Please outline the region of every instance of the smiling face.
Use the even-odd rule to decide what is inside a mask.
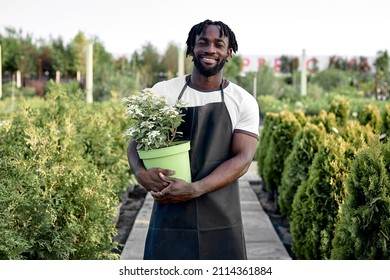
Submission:
[[[221,33],[219,27],[215,25],[209,25],[204,32],[196,36],[195,45],[193,51],[193,56],[194,64],[199,73],[204,76],[208,77],[213,76],[219,73],[223,68],[227,58],[231,57],[232,49],[228,48],[229,42],[227,37],[221,37]]]

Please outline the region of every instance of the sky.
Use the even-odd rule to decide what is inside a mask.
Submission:
[[[307,55],[374,56],[381,50],[390,50],[390,17],[388,0],[238,0],[199,0],[195,1],[175,0],[62,0],[0,0],[0,32],[4,34],[4,27],[12,27],[32,35],[34,39],[42,38],[46,39],[62,37],[67,44],[81,31],[88,37],[98,37],[108,51],[114,55],[130,55],[135,51],[140,50],[145,44],[150,43],[163,53],[171,41],[184,48],[188,33],[192,26],[206,19],[220,20],[227,24],[235,33],[238,43],[238,55],[300,55],[304,48]]]

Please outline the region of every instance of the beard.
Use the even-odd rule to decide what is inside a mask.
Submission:
[[[226,62],[226,58],[224,58],[220,61],[214,66],[210,68],[207,68],[203,66],[201,62],[196,56],[193,57],[194,65],[201,75],[208,77],[213,76],[220,72],[223,68]]]

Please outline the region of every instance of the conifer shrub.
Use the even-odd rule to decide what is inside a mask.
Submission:
[[[390,104],[386,104],[384,108],[383,119],[383,127],[382,132],[387,134],[388,137],[390,137]]]
[[[373,130],[374,132],[379,133],[381,132],[382,126],[382,117],[378,107],[371,103],[364,106],[358,118],[361,124],[370,126]]]
[[[376,135],[370,126],[365,126],[361,125],[359,121],[355,120],[349,120],[345,126],[340,129],[339,135],[346,141],[351,144],[346,152],[353,156],[357,150],[366,145],[371,139],[375,137],[379,138],[379,135]]]
[[[345,99],[341,97],[340,97],[331,101],[329,111],[329,113],[334,113],[335,115],[338,126],[344,126],[348,120],[349,118],[350,110],[350,106],[349,102]]]
[[[335,128],[337,128],[336,117],[334,113],[325,111],[326,110],[321,110],[319,114],[317,116],[313,116],[308,120],[312,123],[320,127],[323,126],[326,132],[327,133],[333,133]]]
[[[287,217],[291,216],[293,199],[298,188],[303,182],[307,180],[309,168],[311,165],[315,155],[317,153],[322,141],[325,131],[312,123],[307,123],[294,139],[293,143],[293,147],[291,152],[286,159],[282,175],[282,180],[279,189],[278,203],[279,203],[281,214]]]
[[[127,150],[128,142],[124,136],[124,132],[128,126],[128,119],[125,113],[125,108],[121,102],[117,101],[95,103],[87,107],[80,112],[82,121],[78,128],[80,140],[83,142],[84,150],[84,157],[96,166],[104,174],[103,178],[111,183],[118,197],[125,192],[129,184],[133,184],[136,182],[132,178],[132,173],[127,161]]]
[[[278,117],[273,124],[273,129],[270,135],[269,143],[264,161],[263,172],[267,190],[276,192],[281,182],[281,177],[283,170],[285,160],[291,151],[293,144],[293,140],[295,136],[301,129],[301,125],[292,112],[284,111],[279,113]]]
[[[47,94],[45,98],[32,106],[27,102],[9,118],[9,124],[0,126],[0,153],[2,157],[0,163],[0,232],[0,259],[110,259],[119,257],[109,252],[115,246],[112,242],[112,236],[116,233],[113,219],[118,201],[111,182],[103,172],[85,156],[84,142],[78,128],[90,125],[82,120],[82,110],[86,105],[81,94],[70,95],[63,89],[57,88]]]
[[[389,176],[390,164],[390,143],[382,144],[377,141],[373,141],[370,145],[361,150],[357,155],[355,160],[351,166],[351,174],[347,180],[347,184],[348,195],[345,202],[341,208],[340,220],[336,226],[331,255],[332,259],[362,259],[366,260],[381,259],[390,259],[390,180]]]
[[[334,134],[326,134],[323,139],[323,143],[314,157],[313,162],[309,169],[308,179],[299,186],[293,201],[290,227],[293,240],[292,249],[295,255],[299,259],[330,259],[331,245],[333,237],[334,227],[337,219],[339,208],[343,202],[346,194],[345,189],[345,180],[348,174],[348,158],[345,157],[345,153],[348,143],[341,138]]]
[[[292,112],[297,120],[300,124],[303,127],[308,121],[305,115],[305,112],[303,110],[299,109],[297,109]]]
[[[258,173],[263,179],[264,177],[264,171],[263,173],[264,165],[264,161],[267,154],[267,152],[269,148],[269,144],[271,136],[272,133],[275,128],[275,123],[278,119],[278,113],[275,113],[269,112],[265,114],[264,125],[261,131],[260,136],[259,143],[257,149],[257,157],[256,155],[258,166]]]

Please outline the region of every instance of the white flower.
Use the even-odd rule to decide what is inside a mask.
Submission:
[[[180,101],[173,105],[169,104],[165,97],[159,95],[149,88],[146,88],[138,95],[127,97],[122,100],[127,109],[126,113],[129,117],[131,121],[130,126],[125,133],[125,135],[136,141],[138,149],[146,150],[170,146],[172,142],[178,140],[177,137],[182,134],[176,131],[178,127],[183,120],[183,115],[182,108],[187,104],[183,101]]]

